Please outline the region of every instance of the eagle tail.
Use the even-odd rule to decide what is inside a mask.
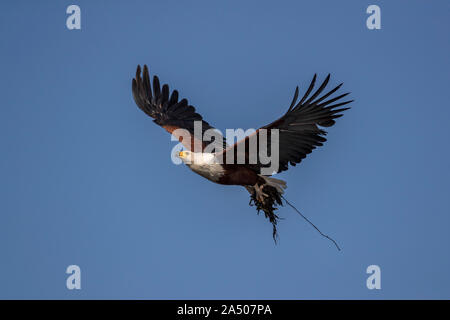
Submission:
[[[269,177],[259,175],[262,179],[262,183],[251,186],[246,186],[246,188],[250,194],[250,206],[256,206],[257,212],[263,211],[265,215],[273,225],[273,238],[276,244],[278,238],[277,227],[277,223],[279,219],[278,215],[274,214],[278,207],[283,205],[282,198],[283,193],[286,188],[286,183],[285,181]]]

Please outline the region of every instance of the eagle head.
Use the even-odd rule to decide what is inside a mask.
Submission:
[[[215,159],[213,154],[211,153],[201,153],[203,152],[196,153],[191,151],[183,150],[184,151],[180,151],[177,155],[184,163],[189,165],[191,164],[206,165],[214,163]]]

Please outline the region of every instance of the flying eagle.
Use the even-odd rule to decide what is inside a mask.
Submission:
[[[283,201],[292,206],[283,196],[286,182],[269,176],[287,170],[289,165],[294,166],[299,163],[314,149],[326,141],[324,128],[332,126],[348,107],[339,108],[352,102],[353,100],[341,101],[349,92],[330,98],[341,87],[342,83],[324,94],[324,90],[330,79],[329,74],[315,92],[316,74],[298,104],[299,88],[297,87],[292,101],[286,113],[281,117],[234,144],[229,146],[221,135],[216,133],[213,140],[204,139],[204,134],[209,130],[214,130],[185,98],[180,100],[177,89],[170,92],[168,84],[161,85],[157,76],[153,76],[153,87],[151,86],[148,68],[145,64],[141,76],[141,67],[137,66],[136,75],[132,82],[132,93],[137,106],[159,125],[172,134],[182,143],[185,149],[176,155],[193,171],[214,183],[226,185],[237,185],[245,187],[250,192],[250,205],[255,205],[259,214],[261,209],[273,226],[273,237],[276,242],[278,216],[274,213],[278,205],[283,205]],[[266,141],[266,148],[270,149],[274,144],[271,138],[276,130],[277,141],[278,160],[275,171],[262,174],[262,170],[272,164],[264,163],[261,154],[261,140]],[[201,130],[195,130],[196,123],[201,125]],[[313,225],[321,234],[334,242],[331,238],[323,234]],[[252,149],[252,141],[256,143],[256,147]]]

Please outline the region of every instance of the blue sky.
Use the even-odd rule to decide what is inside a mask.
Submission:
[[[0,159],[0,298],[125,298],[176,299],[180,298],[291,299],[336,299],[450,298],[449,201],[450,180],[448,140],[450,57],[450,3],[446,1],[325,1],[18,1],[2,3],[0,12],[1,58]],[[296,85],[304,90],[315,72],[321,80],[330,72],[332,85],[344,82],[343,91],[352,91],[353,108],[329,130],[328,142],[295,168],[277,176],[288,181],[287,198],[344,249],[340,253],[289,207],[281,208],[280,241],[275,246],[271,237],[271,225],[248,204],[249,196],[243,188],[216,185],[169,161],[174,141],[135,106],[131,93],[131,81],[137,64],[149,64],[150,72],[180,91],[210,123],[218,128],[254,128],[271,122],[288,108]],[[65,269],[73,263],[81,267],[82,290],[67,290]],[[382,30],[366,29],[366,8],[372,3],[381,6]],[[66,29],[66,7],[74,3],[81,7],[82,30]],[[366,289],[366,267],[373,264],[381,266],[381,290]]]

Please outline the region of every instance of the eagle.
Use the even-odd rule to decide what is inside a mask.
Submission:
[[[153,122],[162,127],[176,138],[185,148],[176,154],[192,171],[217,184],[243,186],[250,194],[250,206],[256,206],[257,212],[263,211],[273,227],[272,236],[276,243],[279,216],[274,211],[284,205],[283,201],[291,206],[320,232],[324,236],[332,240],[339,249],[335,241],[325,235],[283,197],[287,182],[272,177],[272,175],[285,171],[299,163],[318,146],[322,146],[326,139],[325,129],[334,125],[336,119],[342,116],[344,111],[350,108],[348,104],[354,100],[343,100],[349,93],[345,93],[332,97],[341,87],[342,83],[330,90],[325,90],[330,80],[330,73],[315,91],[317,74],[314,75],[302,98],[298,100],[300,87],[296,87],[293,99],[286,112],[278,119],[260,128],[236,143],[229,145],[219,131],[210,125],[185,98],[181,99],[177,90],[170,91],[168,83],[161,86],[158,76],[154,75],[151,85],[148,67],[144,65],[143,72],[138,64],[135,76],[132,80],[132,92],[135,103],[144,113],[153,118]],[[276,163],[267,163],[267,158],[263,157],[264,151],[268,154],[277,153]],[[208,138],[204,137],[209,133],[214,133]]]

